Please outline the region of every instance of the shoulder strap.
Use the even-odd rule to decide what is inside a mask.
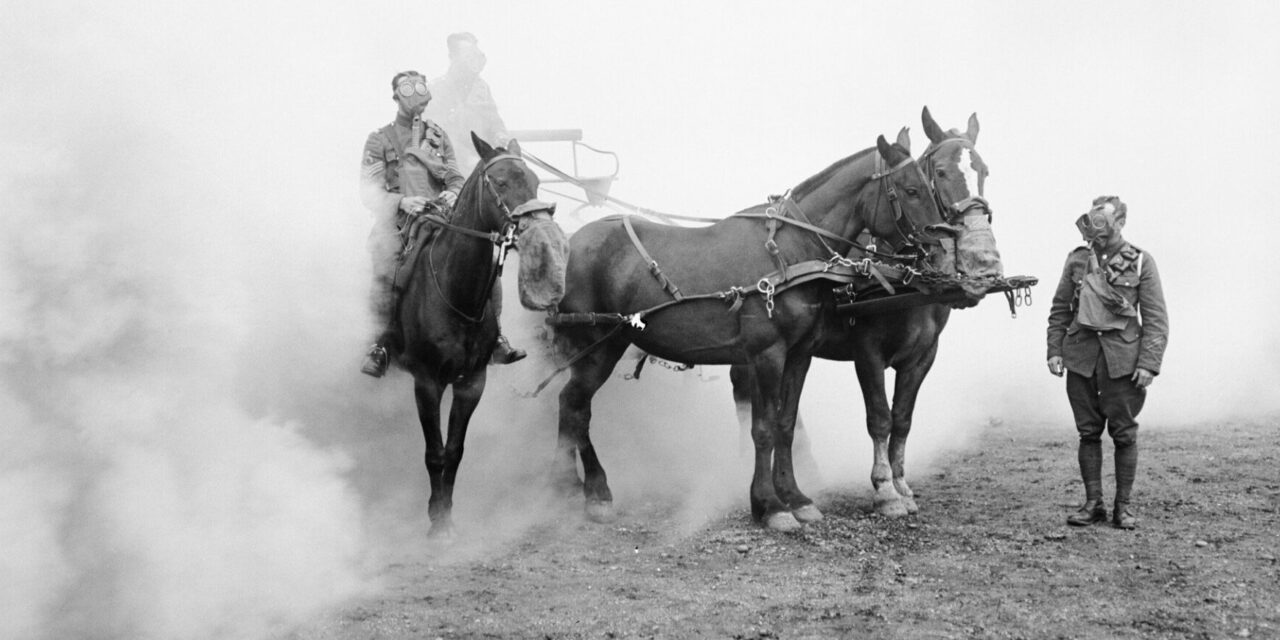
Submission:
[[[404,146],[394,131],[394,122],[383,127],[380,131],[387,140],[390,145],[396,150],[398,157],[403,157],[404,153]]]

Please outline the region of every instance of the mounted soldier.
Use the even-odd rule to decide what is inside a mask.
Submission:
[[[480,75],[487,63],[487,57],[479,47],[477,37],[467,31],[448,35],[447,42],[450,65],[446,73],[430,82],[429,88],[434,98],[425,113],[443,127],[451,139],[466,141],[473,132],[482,139],[498,146],[505,146],[511,137],[500,114],[488,83]],[[464,144],[456,148],[458,165],[464,174],[468,174],[478,161],[478,156],[472,148]]]
[[[1116,528],[1133,529],[1137,521],[1128,508],[1137,467],[1137,416],[1143,406],[1147,388],[1159,372],[1167,342],[1168,322],[1159,273],[1152,255],[1126,241],[1121,232],[1127,217],[1127,206],[1116,196],[1103,196],[1094,200],[1092,209],[1075,222],[1087,244],[1070,252],[1053,299],[1048,322],[1048,369],[1053,375],[1066,376],[1067,392],[1079,435],[1078,459],[1086,493],[1085,504],[1066,520],[1073,526],[1087,526],[1107,519],[1102,490],[1102,432],[1110,433],[1115,449],[1115,496],[1111,521]]]
[[[368,375],[381,378],[389,366],[391,353],[399,349],[398,330],[393,321],[400,294],[395,287],[396,272],[401,262],[402,252],[416,226],[410,223],[423,213],[438,213],[447,219],[465,180],[458,168],[454,147],[444,129],[421,115],[432,97],[425,77],[417,71],[403,71],[392,78],[393,100],[399,105],[395,120],[369,135],[363,153],[360,187],[361,200],[374,216],[374,222],[368,242],[373,264],[373,283],[371,303],[377,325],[383,329],[368,351],[361,370]],[[493,356],[493,363],[506,364],[524,358],[525,352],[512,348],[501,336]],[[495,287],[492,295],[495,309],[500,309],[501,290]]]

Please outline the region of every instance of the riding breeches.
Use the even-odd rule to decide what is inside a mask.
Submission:
[[[1109,433],[1115,445],[1121,447],[1136,443],[1138,426],[1136,418],[1145,403],[1146,391],[1138,387],[1130,376],[1110,377],[1105,357],[1099,354],[1093,376],[1084,376],[1068,370],[1066,384],[1068,397],[1081,441],[1090,442],[1099,442],[1104,429]]]

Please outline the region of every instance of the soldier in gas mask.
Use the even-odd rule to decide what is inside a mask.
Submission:
[[[1066,375],[1067,393],[1079,435],[1078,459],[1086,494],[1085,504],[1066,520],[1072,525],[1085,526],[1108,520],[1102,488],[1102,432],[1107,430],[1114,444],[1116,485],[1111,522],[1118,528],[1133,529],[1137,522],[1129,506],[1137,465],[1137,416],[1143,406],[1149,385],[1159,373],[1169,329],[1159,273],[1152,255],[1126,241],[1122,234],[1128,207],[1116,196],[1103,196],[1094,200],[1092,209],[1075,222],[1086,243],[1069,254],[1050,309],[1047,334],[1049,371],[1056,376]]]

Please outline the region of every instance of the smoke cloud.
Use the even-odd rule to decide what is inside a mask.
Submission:
[[[1266,188],[1270,168],[1240,124],[1274,138],[1276,96],[1255,79],[1277,76],[1277,13],[1256,7],[1246,22],[1208,9],[1102,5],[1073,13],[1004,5],[995,10],[829,4],[820,30],[807,14],[682,7],[407,3],[376,13],[229,2],[163,9],[140,3],[57,5],[20,1],[0,28],[0,208],[0,563],[0,637],[243,638],[276,634],[379,588],[377,573],[392,557],[438,558],[424,539],[428,488],[410,379],[399,373],[377,382],[356,373],[372,329],[366,310],[368,218],[355,196],[359,154],[366,134],[393,116],[388,81],[397,70],[444,71],[446,34],[473,30],[491,61],[485,74],[512,129],[582,127],[590,143],[620,153],[623,172],[613,191],[624,200],[662,211],[719,217],[765,199],[905,125],[916,131],[924,104],[948,128],[978,111],[996,234],[1008,273],[1040,276],[1034,304],[1013,321],[1000,297],[953,314],[917,411],[908,460],[913,475],[992,424],[1038,424],[1071,435],[1065,392],[1044,367],[1044,317],[1065,255],[1078,242],[1071,222],[1097,194],[1118,193],[1130,206],[1127,236],[1155,256],[1164,275],[1173,331],[1165,365],[1143,413],[1143,429],[1205,425],[1278,411],[1275,273],[1261,245],[1279,231]],[[651,500],[675,506],[688,530],[745,503],[748,479],[724,367],[674,373],[650,364],[638,380],[622,380],[625,364],[597,397],[592,434],[622,511]],[[557,381],[537,398],[521,398],[549,373],[541,316],[518,309],[509,272],[504,329],[516,344],[534,352],[526,363],[490,370],[489,388],[473,420],[455,496],[455,521],[465,533],[449,556],[464,560],[502,546],[534,524],[581,517],[581,498],[564,501],[545,492],[545,469],[555,444]],[[867,492],[871,454],[852,366],[818,362],[801,403],[821,475],[802,486]],[[429,24],[411,38],[387,37],[393,24]],[[1096,37],[1099,18],[1124,39]]]

